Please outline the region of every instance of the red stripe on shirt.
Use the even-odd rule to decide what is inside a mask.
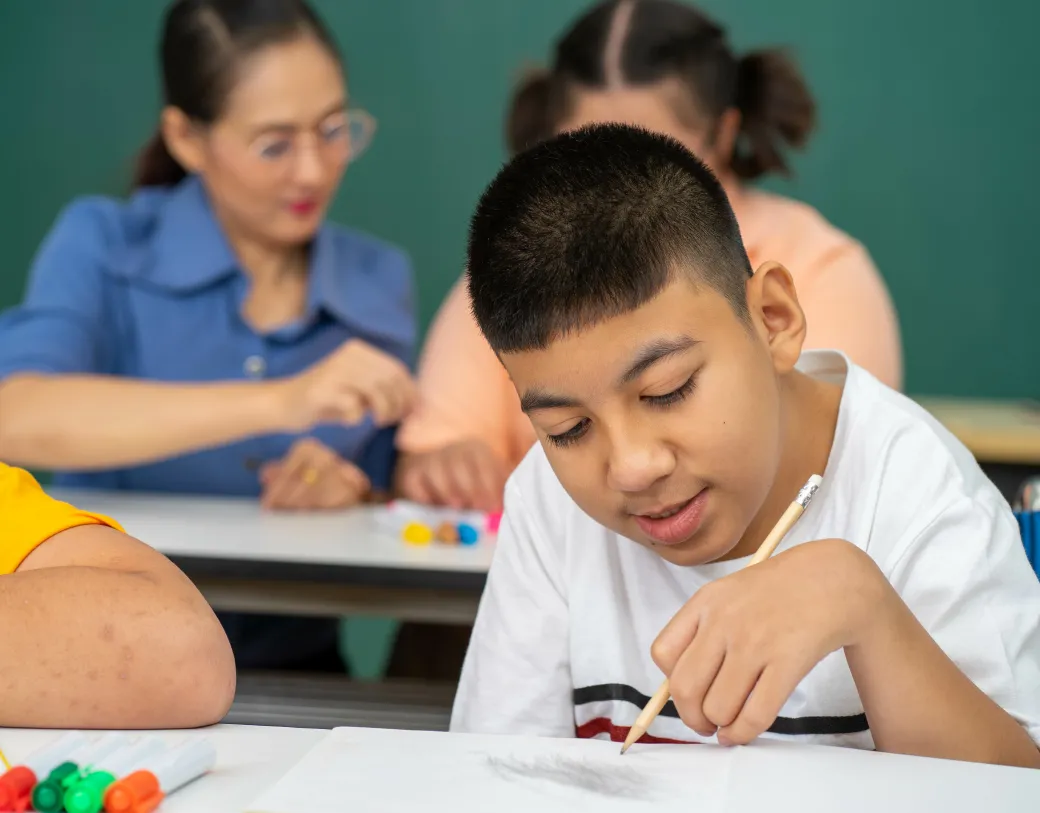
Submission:
[[[630,727],[617,726],[608,718],[602,718],[593,719],[577,727],[576,734],[578,738],[590,739],[606,732],[612,741],[623,743],[629,734]],[[687,744],[691,745],[699,744],[695,742],[656,737],[645,733],[637,742],[641,744]]]

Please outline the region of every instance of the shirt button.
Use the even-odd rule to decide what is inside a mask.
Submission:
[[[266,371],[266,362],[263,357],[256,355],[252,355],[245,360],[244,367],[244,371],[247,377],[251,379],[259,379],[263,377]]]

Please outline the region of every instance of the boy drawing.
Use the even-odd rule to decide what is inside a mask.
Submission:
[[[220,721],[230,705],[235,688],[235,666],[228,640],[214,614],[191,582],[161,554],[126,535],[112,520],[78,510],[48,497],[26,472],[0,464],[0,726],[79,728],[189,728]]]
[[[751,272],[728,200],[709,171],[678,143],[632,128],[609,124],[560,136],[513,159],[487,190],[473,219],[469,247],[469,285],[477,322],[507,369],[540,440],[507,484],[506,513],[455,704],[453,730],[623,739],[650,694],[669,676],[673,701],[649,728],[649,741],[745,743],[761,735],[947,758],[1040,767],[1040,585],[1027,563],[1012,513],[965,449],[923,411],[832,351],[801,352],[806,323],[787,269],[770,262]],[[813,472],[825,479],[811,506],[770,560],[742,571],[742,567]]]

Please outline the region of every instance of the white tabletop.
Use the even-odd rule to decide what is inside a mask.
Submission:
[[[159,813],[234,813],[243,809],[257,796],[271,787],[313,747],[330,733],[324,730],[222,725],[207,729],[191,731],[155,732],[172,745],[193,738],[211,738],[217,750],[217,764],[212,772],[171,795],[158,809]],[[0,728],[0,745],[11,764],[15,765],[38,748],[47,745],[65,732]],[[136,737],[141,732],[127,732]]]
[[[376,519],[377,508],[368,506],[335,512],[276,513],[263,510],[256,500],[85,490],[49,489],[50,495],[83,509],[113,517],[132,535],[169,556],[244,561],[486,574],[494,551],[494,541],[470,546],[434,544],[418,546],[408,545],[380,526]]]

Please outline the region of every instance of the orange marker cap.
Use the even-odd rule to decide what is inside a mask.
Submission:
[[[105,810],[109,813],[149,813],[158,807],[164,796],[156,776],[151,771],[139,770],[112,784],[107,790],[104,796]]]
[[[0,776],[0,810],[20,812],[28,809],[31,801],[31,793],[36,781],[36,776],[32,770],[24,766],[17,766]]]

